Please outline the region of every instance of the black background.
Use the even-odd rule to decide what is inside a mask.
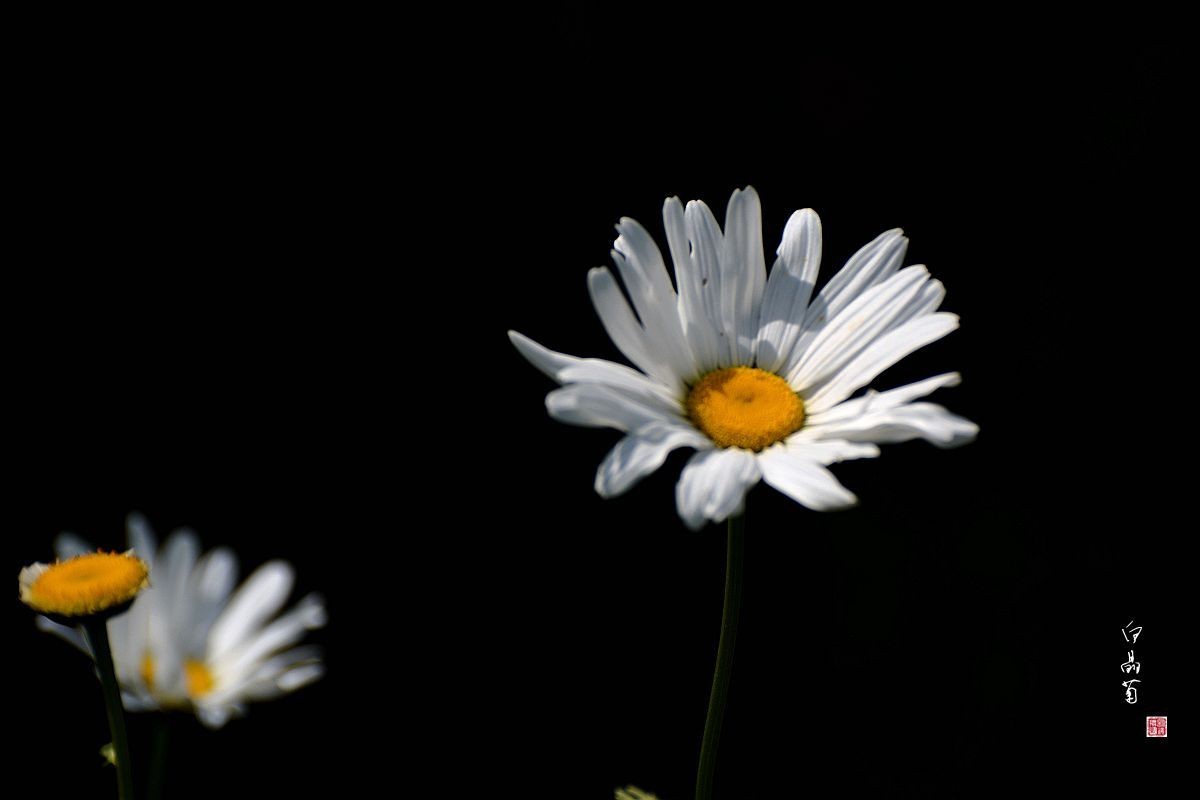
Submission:
[[[885,373],[880,388],[958,369],[964,383],[933,398],[982,426],[978,442],[948,453],[914,442],[834,470],[862,502],[854,511],[818,516],[762,486],[750,493],[745,603],[718,777],[719,797],[871,790],[887,795],[978,795],[1040,785],[1074,788],[1145,785],[1168,774],[1171,743],[1144,739],[1143,716],[1173,711],[1181,690],[1178,545],[1191,486],[1173,460],[1188,450],[1191,265],[1187,189],[1195,174],[1173,103],[1185,62],[1167,42],[1138,35],[1112,42],[996,20],[958,23],[960,35],[921,43],[886,22],[829,28],[810,16],[632,14],[592,3],[546,12],[496,12],[449,22],[300,19],[217,21],[103,38],[79,21],[38,26],[12,102],[14,197],[4,303],[6,396],[10,399],[5,557],[10,571],[50,555],[54,533],[71,529],[107,547],[121,544],[125,512],[143,510],[161,535],[180,524],[196,528],[206,546],[234,545],[247,569],[276,556],[297,564],[298,589],[327,595],[326,679],[210,734],[179,716],[169,796],[331,795],[383,785],[401,793],[426,780],[457,797],[520,791],[530,797],[604,797],[629,782],[671,799],[689,796],[716,644],[723,562],[722,530],[685,531],[672,503],[682,452],[623,497],[603,502],[591,489],[595,467],[618,436],[551,422],[541,402],[551,384],[511,350],[503,332],[512,327],[559,351],[621,360],[589,306],[585,270],[605,262],[619,216],[639,219],[660,241],[663,198],[703,199],[721,216],[731,189],[753,184],[764,202],[764,248],[771,254],[790,212],[811,205],[824,220],[824,277],[881,230],[904,227],[910,255],[945,283],[962,328]],[[14,602],[7,625],[20,772],[68,792],[109,790],[95,750],[107,739],[99,697],[80,656],[33,629],[28,611]],[[1123,703],[1121,627],[1133,616],[1143,628],[1140,703]]]

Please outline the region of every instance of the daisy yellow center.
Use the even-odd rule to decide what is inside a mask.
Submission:
[[[759,451],[781,440],[801,427],[805,417],[803,401],[780,376],[757,368],[738,366],[709,372],[691,388],[686,401],[688,415],[694,424],[720,447],[735,447]]]
[[[212,691],[215,685],[215,680],[211,672],[203,662],[188,658],[184,663],[184,675],[186,692],[190,698],[197,698],[207,694]]]
[[[143,656],[140,665],[140,676],[148,689],[153,690],[156,671],[156,663],[150,651],[146,651]]]
[[[89,615],[120,605],[132,599],[148,582],[148,569],[145,563],[131,554],[97,552],[83,555],[50,565],[29,586],[22,599],[29,605],[39,611],[67,616]]]

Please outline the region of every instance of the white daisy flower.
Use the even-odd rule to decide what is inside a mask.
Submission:
[[[692,530],[741,512],[746,491],[761,480],[813,510],[826,511],[853,505],[857,500],[826,467],[842,460],[879,456],[878,444],[921,438],[941,447],[961,445],[976,437],[977,425],[930,402],[913,402],[942,387],[958,385],[960,376],[951,372],[887,391],[851,397],[900,359],[956,329],[957,315],[937,311],[945,292],[924,266],[901,267],[908,244],[900,229],[887,231],[858,251],[813,298],[822,248],[820,219],[810,208],[794,212],[787,224],[769,277],[764,262],[759,198],[752,187],[732,193],[723,232],[705,203],[668,198],[662,213],[675,275],[674,286],[654,239],[636,220],[621,218],[612,255],[632,306],[607,267],[592,268],[587,278],[594,306],[611,340],[638,369],[599,359],[584,359],[552,351],[512,330],[508,335],[520,354],[562,386],[545,398],[551,417],[570,424],[614,428],[626,434],[599,465],[594,488],[602,497],[618,496],[661,465],[674,448],[695,448],[675,488],[678,513]]]
[[[307,596],[285,614],[277,617],[294,584],[294,568],[278,559],[262,565],[234,591],[237,574],[236,558],[229,548],[217,548],[200,557],[198,538],[188,529],[174,532],[159,551],[152,530],[141,515],[130,515],[127,526],[129,545],[150,566],[150,587],[141,592],[128,611],[107,622],[115,668],[126,710],[133,711],[192,708],[204,724],[216,728],[245,713],[246,702],[272,698],[317,680],[324,671],[315,647],[293,647],[308,631],[325,625],[326,617],[323,601],[316,595]],[[82,631],[39,616],[37,625],[66,639],[91,655],[91,649]],[[55,544],[60,560],[94,549],[72,534],[61,534]]]

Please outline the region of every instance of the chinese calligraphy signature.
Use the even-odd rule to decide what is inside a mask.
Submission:
[[[1134,649],[1129,649],[1126,662],[1120,664],[1120,669],[1125,675],[1140,674],[1141,663],[1135,659]],[[1129,623],[1121,629],[1126,643],[1135,644],[1143,629],[1141,626],[1132,627],[1135,621],[1131,619]],[[1135,704],[1137,700],[1137,688],[1133,685],[1142,682],[1137,677],[1123,682],[1122,685],[1125,689],[1125,701],[1129,704]]]

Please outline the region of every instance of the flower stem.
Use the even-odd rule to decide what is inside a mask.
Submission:
[[[92,647],[96,665],[100,676],[114,751],[118,783],[118,800],[133,800],[133,790],[132,771],[120,692],[116,677],[107,631],[107,618],[90,617],[82,623]]]
[[[718,744],[730,679],[742,590],[745,518],[743,513],[728,519],[726,570],[722,622],[715,669],[701,748],[696,787],[696,800],[711,800]]]

